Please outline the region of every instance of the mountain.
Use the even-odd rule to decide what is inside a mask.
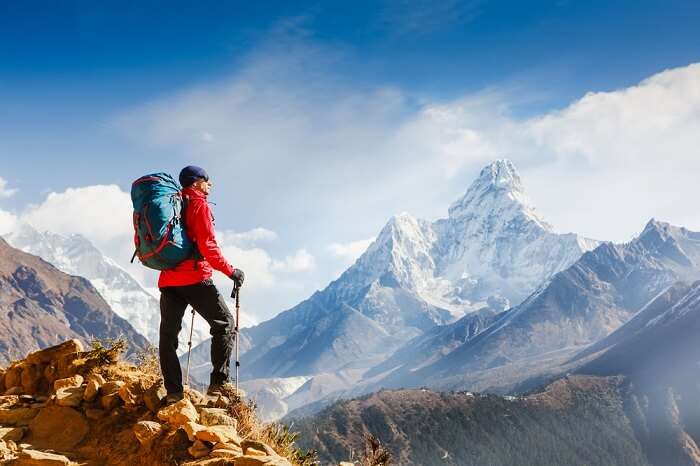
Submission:
[[[427,390],[385,390],[357,399],[338,402],[314,416],[295,421],[294,428],[300,432],[302,447],[317,449],[322,464],[334,464],[343,459],[364,451],[365,435],[371,433],[391,452],[395,464],[410,466],[510,466],[650,466],[622,408],[624,395],[621,378],[598,378],[577,376],[557,381],[543,391],[524,397],[503,397],[466,392],[434,392]]]
[[[375,386],[399,387],[427,385],[438,388],[469,387],[480,371],[529,363],[542,370],[554,364],[559,364],[586,346],[606,337],[626,322],[647,303],[677,280],[691,280],[700,277],[700,234],[651,219],[639,236],[629,243],[622,245],[606,243],[583,255],[574,265],[559,273],[522,303],[508,311],[488,328],[430,365],[416,370],[411,365],[398,368]],[[500,382],[495,379],[490,382],[497,386]]]
[[[368,368],[381,362],[402,345],[438,325],[449,324],[472,312],[485,308],[499,312],[527,296],[540,284],[579,258],[582,253],[599,244],[572,234],[558,235],[528,204],[520,178],[511,162],[500,159],[484,168],[462,198],[451,205],[448,218],[433,222],[417,219],[405,213],[392,217],[363,255],[336,280],[298,305],[259,325],[244,331],[252,347],[247,353],[243,374],[246,379],[308,375],[358,367]]]
[[[89,240],[79,234],[61,235],[46,231],[40,232],[27,224],[21,224],[17,229],[4,237],[10,244],[19,249],[42,258],[66,273],[86,277],[104,298],[115,313],[126,320],[140,333],[145,336],[153,345],[157,345],[159,338],[160,309],[158,300],[149,293],[126,271],[96,248]],[[208,327],[201,317],[195,320],[193,341],[195,345],[209,337]],[[180,334],[180,353],[186,351],[189,335],[190,317],[189,312],[183,320],[183,330]]]
[[[132,351],[145,349],[148,341],[126,321],[114,313],[108,304],[88,280],[82,277],[68,275],[42,259],[14,248],[0,237],[0,315],[0,363],[5,363],[25,353],[69,339],[76,338],[87,344],[94,338],[100,339],[125,337]]]
[[[592,353],[598,356],[577,371],[582,374],[606,375],[615,373],[624,375],[627,381],[629,394],[626,402],[631,422],[647,456],[654,465],[663,466],[700,465],[700,374],[698,370],[700,363],[700,282],[690,284],[679,282],[666,289],[622,327],[578,356],[580,358]]]

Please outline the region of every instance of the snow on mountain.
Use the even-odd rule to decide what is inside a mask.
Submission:
[[[87,278],[104,298],[115,313],[129,322],[138,332],[146,337],[152,344],[157,345],[159,338],[160,309],[158,300],[143,287],[126,271],[113,260],[103,254],[86,238],[78,234],[62,235],[46,231],[40,232],[27,224],[20,224],[16,230],[4,236],[8,242],[16,248],[40,257],[66,273]],[[209,338],[208,327],[201,317],[196,317],[192,343],[195,345]],[[190,315],[188,311],[183,320],[183,329],[180,334],[179,353],[186,351],[189,335]]]
[[[433,307],[428,317],[435,324],[444,324],[486,306],[502,310],[520,302],[544,282],[576,261],[583,253],[596,247],[600,243],[574,234],[559,234],[534,211],[526,197],[521,179],[512,163],[507,160],[498,160],[484,168],[463,196],[449,207],[447,218],[433,222],[417,219],[405,213],[392,217],[375,241],[350,269],[328,287],[339,299],[350,299],[369,286],[368,298],[379,295],[382,288],[402,288]]]

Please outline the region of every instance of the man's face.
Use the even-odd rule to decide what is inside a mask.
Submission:
[[[213,184],[210,180],[200,179],[191,185],[194,187],[194,188],[202,192],[207,195],[208,195],[210,191]]]

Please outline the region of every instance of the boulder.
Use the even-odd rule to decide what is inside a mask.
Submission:
[[[356,466],[355,464],[351,462],[347,462],[341,461],[338,466]]]
[[[4,394],[7,395],[20,395],[24,393],[24,390],[22,386],[15,386],[6,390]]]
[[[26,432],[26,428],[22,427],[0,427],[0,440],[5,441],[10,441],[19,442],[24,436]]]
[[[204,429],[205,427],[192,421],[188,421],[182,425],[183,430],[187,433],[188,439],[193,443],[196,439],[196,433]]]
[[[56,391],[56,404],[60,406],[79,407],[83,400],[84,393],[85,389],[79,386],[78,387],[72,386],[74,387],[67,387],[61,388]]]
[[[102,409],[92,408],[87,408],[85,411],[85,415],[88,419],[95,420],[101,419],[105,417],[107,413],[106,411]]]
[[[233,426],[225,426],[204,426],[204,428],[196,432],[195,436],[199,440],[215,443],[227,443],[240,444],[241,440]]]
[[[57,362],[53,361],[47,365],[44,369],[44,377],[49,384],[53,384],[55,380],[59,379],[58,370],[58,366]]]
[[[30,363],[37,364],[46,364],[66,354],[77,353],[84,351],[82,343],[78,339],[73,339],[61,343],[61,344],[39,350],[29,354],[25,360]]]
[[[202,441],[197,440],[193,444],[187,451],[191,454],[190,455],[196,459],[201,458],[206,456],[210,454],[210,449]]]
[[[250,455],[249,451],[255,450],[258,452],[258,456],[262,456],[259,453],[263,455],[275,456],[277,454],[273,448],[266,444],[262,442],[248,439],[241,441],[241,447],[244,453]],[[251,454],[255,456],[255,453]]]
[[[25,393],[30,394],[35,394],[38,392],[41,379],[43,375],[43,367],[33,364],[28,364],[24,366],[21,375],[21,385]]]
[[[5,380],[6,369],[2,368],[0,368],[0,393],[3,393],[6,389],[5,384]]]
[[[184,388],[184,393],[185,397],[189,399],[194,405],[202,405],[206,404],[207,400],[205,396],[200,393],[199,391],[188,388]]]
[[[55,380],[53,384],[54,390],[58,391],[63,388],[74,387],[80,387],[83,383],[84,379],[81,375],[77,374],[70,377]]]
[[[237,421],[233,417],[229,415],[227,410],[222,408],[202,408],[200,411],[200,423],[206,426],[221,425],[230,425],[237,429]]]
[[[36,447],[44,449],[50,449],[58,451],[71,451],[76,445],[82,441],[89,431],[89,425],[83,416],[73,408],[53,405],[54,406],[48,406],[40,410],[39,414],[34,417],[29,424],[32,444]]]
[[[160,409],[157,414],[157,418],[174,426],[180,426],[189,421],[197,422],[199,416],[195,408],[187,398],[185,398],[175,403],[173,403]]]
[[[218,449],[212,451],[209,456],[213,457],[224,458],[232,458],[230,459],[237,458],[244,455],[240,449],[236,450],[232,449]]]
[[[256,449],[257,448],[247,448],[245,454],[248,456],[269,456],[264,451]]]
[[[17,386],[21,386],[21,373],[23,369],[22,365],[17,364],[10,367],[6,370],[5,376],[4,383],[6,390]]]
[[[183,463],[182,462],[181,466],[232,466],[232,462],[227,458],[206,458],[197,460],[189,462]]]
[[[13,462],[13,466],[68,466],[72,463],[68,458],[60,454],[50,453],[29,449],[25,449],[18,453],[18,459]]]
[[[278,456],[252,456],[247,455],[236,458],[235,463],[236,466],[293,466],[287,460]]]
[[[100,403],[103,409],[107,411],[110,411],[118,406],[122,401],[118,393],[111,393],[113,394],[103,395],[100,399]]]
[[[131,382],[124,385],[119,389],[118,393],[120,397],[124,402],[126,406],[136,406],[142,404],[144,395],[145,389],[141,381],[134,381],[136,382]]]
[[[85,390],[84,395],[84,400],[88,401],[92,401],[96,398],[99,393],[100,389],[106,382],[103,376],[99,374],[92,374],[88,376]]]
[[[145,391],[143,396],[145,404],[150,411],[154,413],[158,412],[162,405],[162,400],[166,397],[167,393],[162,380],[159,380],[150,387]]]
[[[115,381],[110,381],[103,384],[101,388],[102,395],[107,395],[118,394],[121,387],[125,385],[125,382],[120,380],[113,380]]]
[[[163,429],[161,424],[153,421],[140,421],[135,424],[133,428],[134,435],[142,446],[149,447],[155,439],[161,435]]]
[[[37,415],[39,411],[39,409],[28,407],[19,407],[10,409],[4,408],[0,408],[0,425],[8,426],[21,425],[25,425]]]

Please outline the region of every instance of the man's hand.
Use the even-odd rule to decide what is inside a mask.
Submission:
[[[245,277],[245,276],[244,272],[240,269],[234,269],[233,273],[230,276],[234,283],[237,288],[240,288],[243,284]]]

